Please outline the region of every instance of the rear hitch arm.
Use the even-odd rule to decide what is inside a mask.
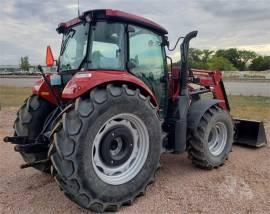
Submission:
[[[46,164],[51,162],[50,161],[49,159],[43,159],[45,160],[41,160],[33,162],[27,163],[20,165],[21,170],[22,169],[35,166]]]
[[[7,143],[8,142],[12,144],[16,144],[16,146],[14,148],[15,151],[18,152],[33,153],[37,153],[42,152],[47,150],[49,145],[44,141],[46,139],[39,138],[35,140],[29,138],[25,136],[17,136],[11,137],[7,136],[2,140]]]
[[[40,142],[37,140],[30,139],[26,136],[17,136],[11,137],[7,136],[2,140],[7,143],[15,144],[17,145],[13,148],[16,152],[33,153],[38,153],[43,152],[48,150],[49,145],[43,142]],[[46,164],[51,162],[50,161],[49,159],[43,159],[45,160],[40,160],[23,164],[19,167],[22,169],[35,166]]]
[[[26,136],[17,136],[9,137],[11,136],[6,136],[3,140],[4,142],[8,143],[8,142],[12,144],[16,144],[21,145],[34,143],[35,141],[35,140],[30,139]]]
[[[14,149],[16,152],[33,153],[40,153],[48,150],[49,145],[48,144],[40,143],[29,143],[31,144],[17,145],[15,146]]]
[[[32,153],[38,153],[43,152],[48,150],[49,145],[41,141],[30,139],[26,136],[15,136],[11,137],[7,136],[2,140],[7,143],[16,144],[15,148],[13,149],[17,152]],[[49,159],[43,159],[45,160],[40,160],[23,164],[19,167],[22,169],[35,166],[46,164],[51,162],[50,161]]]

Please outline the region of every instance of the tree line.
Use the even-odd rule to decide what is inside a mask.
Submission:
[[[206,49],[202,50],[194,48],[189,48],[189,64],[191,68],[198,69],[205,69],[227,71],[235,71],[237,70],[241,71],[252,70],[257,71],[270,70],[270,56],[262,56],[252,51],[243,50],[239,50],[235,48],[225,49],[220,49],[216,51],[208,50]],[[29,71],[30,64],[29,59],[26,55],[25,57],[21,57],[20,61],[20,65],[21,69],[25,71]],[[179,62],[176,62],[175,65],[179,65]]]
[[[29,71],[30,65],[28,56],[23,56],[25,57],[21,57],[20,60],[20,67],[22,71]]]
[[[238,70],[241,71],[252,70],[257,71],[270,70],[270,56],[263,56],[259,55],[253,51],[239,50],[235,48],[225,49],[220,49],[216,51],[208,50],[207,49],[203,50],[198,49],[194,48],[190,48],[189,53],[189,64],[191,68],[198,69],[208,69],[213,70],[230,71],[234,71]],[[180,62],[176,63],[177,64]]]

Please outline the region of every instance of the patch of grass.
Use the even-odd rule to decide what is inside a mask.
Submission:
[[[270,99],[269,97],[265,97],[245,96],[230,96],[228,97],[231,108],[231,113],[234,117],[238,117],[242,118],[259,120],[268,121],[270,121]]]
[[[268,97],[241,96],[228,96],[231,108],[231,112],[234,117],[259,120],[270,121],[270,98]],[[1,107],[20,106],[23,102],[31,93],[31,88],[21,88],[4,86],[0,86],[0,103]]]
[[[32,93],[31,88],[14,87],[6,86],[0,86],[0,107],[5,107],[18,106],[22,105],[23,101]]]

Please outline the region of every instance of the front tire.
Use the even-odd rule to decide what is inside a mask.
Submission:
[[[147,185],[154,180],[154,174],[159,165],[162,138],[161,123],[157,113],[157,109],[151,103],[149,97],[145,97],[137,90],[122,86],[108,85],[107,87],[97,88],[91,91],[90,96],[82,97],[76,99],[75,108],[64,114],[62,120],[58,123],[49,154],[56,172],[55,177],[65,194],[73,201],[85,208],[98,212],[118,210],[120,206],[131,204],[136,197],[144,193]]]
[[[201,119],[198,126],[196,130],[192,130],[189,136],[188,145],[188,153],[194,165],[200,168],[209,169],[216,168],[223,165],[229,154],[232,148],[233,138],[233,125],[232,120],[229,114],[217,106],[213,106],[207,110]]]

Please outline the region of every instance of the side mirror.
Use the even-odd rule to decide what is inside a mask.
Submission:
[[[50,46],[47,46],[46,55],[46,64],[48,67],[52,67],[54,64],[54,60],[55,62],[54,57],[51,50]]]

